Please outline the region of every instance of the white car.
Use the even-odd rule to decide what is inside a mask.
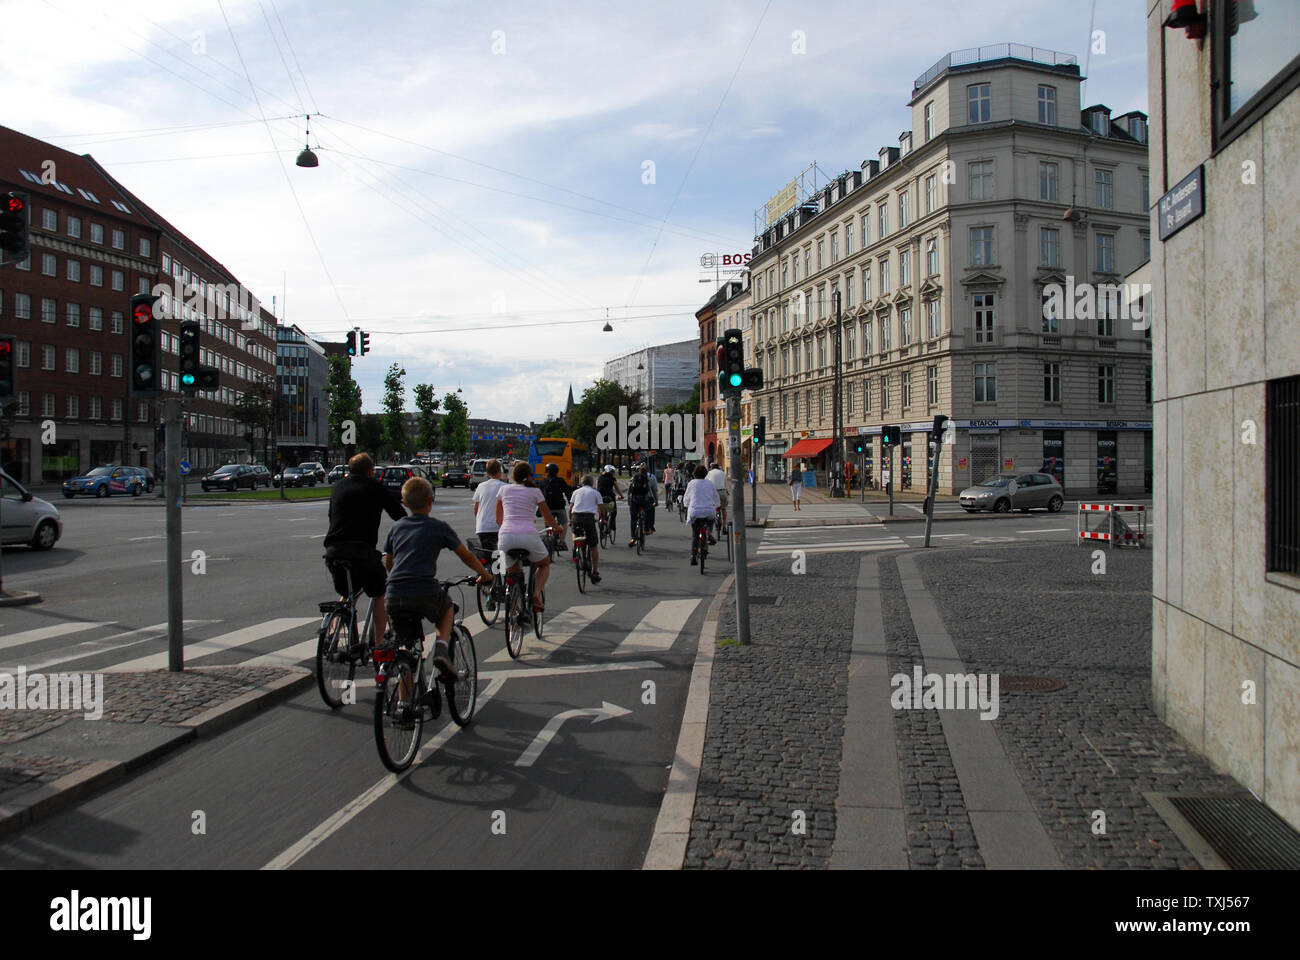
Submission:
[[[58,509],[47,501],[34,496],[6,473],[0,470],[0,541],[4,544],[28,544],[35,550],[48,550],[61,538],[62,524]]]

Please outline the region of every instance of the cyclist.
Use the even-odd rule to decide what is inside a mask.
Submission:
[[[423,477],[411,477],[402,486],[402,500],[412,513],[397,522],[389,529],[384,546],[383,564],[388,573],[386,593],[388,616],[393,617],[404,614],[428,619],[436,625],[437,635],[433,650],[433,662],[445,676],[455,673],[447,643],[453,619],[453,604],[438,580],[436,569],[438,554],[443,549],[452,550],[464,564],[478,574],[478,583],[486,585],[493,581],[490,573],[447,523],[429,516],[434,496],[431,485]]]
[[[650,528],[650,512],[654,488],[651,484],[647,469],[643,466],[637,470],[629,484],[628,496],[632,530],[635,529],[637,516],[641,515],[642,528],[648,534],[652,532]],[[629,547],[635,546],[637,540],[634,538],[629,540]]]
[[[385,595],[386,571],[376,548],[381,513],[387,513],[394,521],[404,518],[406,513],[398,497],[373,477],[373,460],[366,453],[357,453],[348,462],[349,474],[336,482],[331,493],[328,530],[323,542],[326,563],[341,601],[346,600],[348,592],[348,573],[337,561],[349,561],[353,569],[352,579],[353,587],[362,589],[373,602],[374,640],[377,646],[382,640],[387,622]]]
[[[678,465],[674,473],[674,496],[679,502],[684,496],[685,490],[690,478],[690,472],[685,461],[679,461]]]
[[[710,464],[710,469],[707,474],[707,478],[715,487],[718,493],[720,505],[717,516],[717,528],[720,535],[726,526],[726,517],[728,502],[728,495],[726,489],[726,476],[716,461]],[[710,545],[717,542],[711,531],[709,538]]]
[[[581,485],[576,488],[572,495],[570,503],[570,515],[575,538],[580,535],[585,537],[590,551],[592,564],[590,578],[593,583],[599,584],[602,580],[598,573],[598,555],[599,535],[597,525],[597,514],[605,511],[603,499],[594,487],[595,479],[589,474],[582,478]]]
[[[539,506],[547,526],[555,526],[555,519],[546,503],[546,498],[533,480],[533,467],[526,461],[518,461],[512,472],[512,483],[501,488],[497,494],[496,513],[499,525],[498,549],[504,553],[512,549],[520,548],[529,550],[529,559],[536,569],[535,593],[532,598],[532,609],[538,613],[544,610],[540,595],[549,576],[550,558],[533,521]],[[510,571],[519,572],[519,565],[515,564]]]
[[[650,495],[648,505],[648,524],[647,533],[651,534],[655,533],[655,516],[658,503],[658,494],[659,484],[652,466],[647,465],[647,476],[650,486]]]
[[[559,551],[567,550],[566,508],[569,496],[574,492],[566,482],[558,477],[558,464],[548,463],[545,469],[546,476],[538,485],[545,497],[547,504],[555,518],[559,527],[558,536]]]
[[[671,500],[673,493],[674,470],[670,461],[665,467],[663,473],[663,483],[665,495],[665,509],[671,508]]]
[[[502,477],[502,465],[498,459],[490,459],[485,466],[488,479],[478,485],[474,493],[473,506],[475,521],[475,532],[484,551],[496,551],[499,526],[496,517],[495,502],[499,489],[507,485]]]
[[[707,478],[707,471],[702,463],[695,467],[694,477],[687,487],[684,497],[692,530],[692,544],[691,565],[696,565],[699,545],[699,532],[702,527],[707,530],[708,525],[713,519],[720,504],[716,487]],[[711,536],[710,542],[715,542]]]
[[[606,464],[597,483],[597,490],[601,495],[606,506],[609,519],[608,525],[612,542],[616,534],[616,504],[615,499],[624,499],[624,494],[615,474],[615,466]]]

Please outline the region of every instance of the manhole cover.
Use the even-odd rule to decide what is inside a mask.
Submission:
[[[999,693],[1041,693],[1058,691],[1066,687],[1066,683],[1058,678],[1023,675],[999,675]]]

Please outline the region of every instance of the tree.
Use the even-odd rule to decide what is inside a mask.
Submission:
[[[434,397],[434,388],[432,384],[419,384],[414,387],[415,404],[419,413],[417,446],[421,450],[432,451],[437,449],[439,440],[439,428],[436,411],[442,403]]]
[[[567,421],[569,435],[594,449],[599,430],[599,418],[606,413],[617,420],[620,407],[625,407],[629,415],[640,410],[642,403],[640,391],[630,391],[615,381],[600,379],[585,390],[581,400],[576,404]]]
[[[443,450],[453,458],[461,458],[469,448],[468,419],[468,409],[456,393],[449,393],[441,400],[444,414],[441,426]]]
[[[228,416],[245,426],[254,439],[260,435],[268,467],[271,463],[268,449],[273,440],[275,430],[277,393],[274,380],[270,376],[255,378],[241,395],[235,405],[228,407]]]
[[[396,362],[390,366],[384,382],[385,390],[382,419],[383,425],[383,442],[397,459],[404,459],[409,443],[406,427],[404,408],[405,403],[404,370]]]
[[[370,453],[372,459],[377,461],[381,459],[381,449],[383,445],[383,432],[381,418],[376,414],[365,414],[360,416],[358,423],[357,446],[360,451]]]
[[[346,447],[345,458],[355,452],[356,443],[345,445],[342,441],[344,422],[351,420],[356,426],[359,434],[362,397],[360,388],[351,375],[349,358],[341,355],[330,355],[326,392],[330,446]]]

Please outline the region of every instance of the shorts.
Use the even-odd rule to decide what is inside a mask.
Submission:
[[[348,543],[335,545],[325,549],[325,563],[331,573],[336,592],[341,596],[350,596],[348,571],[340,561],[347,561],[351,569],[351,590],[361,590],[372,599],[382,596],[385,591],[387,576],[380,553],[372,546]]]
[[[403,617],[428,619],[436,625],[451,608],[452,604],[449,594],[439,586],[436,591],[417,595],[407,595],[387,596],[386,601],[387,614],[390,620]]]
[[[558,509],[554,508],[550,508],[556,524],[558,526],[565,526],[567,522],[567,514],[566,510],[562,508]]]
[[[572,528],[575,538],[585,537],[589,545],[594,548],[598,546],[599,538],[596,515],[589,513],[575,513],[572,517]]]
[[[724,489],[718,491],[720,505],[723,509],[727,508],[729,501],[728,492]]]
[[[802,483],[795,483],[790,485],[792,500],[793,502],[797,502],[801,499]]]
[[[497,548],[503,554],[512,549],[529,549],[529,561],[535,564],[548,559],[549,555],[543,544],[539,534],[499,534]]]
[[[479,544],[480,552],[484,552],[490,555],[492,551],[496,549],[498,540],[498,531],[486,531],[475,534]]]

